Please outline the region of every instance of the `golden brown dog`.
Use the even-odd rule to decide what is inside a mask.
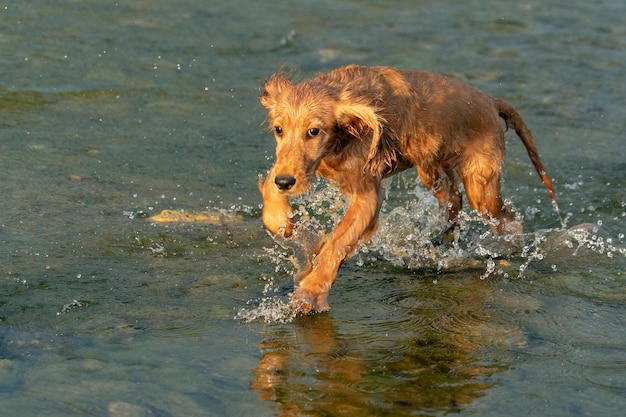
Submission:
[[[376,230],[382,201],[381,182],[385,178],[413,166],[417,167],[420,179],[434,194],[447,214],[452,227],[462,204],[456,176],[463,182],[469,203],[497,233],[520,233],[522,227],[511,220],[511,212],[503,205],[499,179],[505,151],[504,133],[500,118],[518,133],[556,208],[552,185],[540,160],[531,133],[515,109],[503,101],[485,95],[461,81],[428,72],[404,71],[386,67],[346,66],[295,85],[280,71],[266,81],[260,102],[268,111],[268,121],[276,140],[276,161],[265,180],[260,180],[259,188],[263,198],[263,223],[272,232],[288,238],[292,234],[295,221],[288,197],[306,192],[317,175],[335,183],[350,203],[344,218],[333,232],[323,240],[311,255],[308,268],[298,274],[292,306],[303,312],[329,310],[327,296],[341,265],[361,242],[367,242]]]

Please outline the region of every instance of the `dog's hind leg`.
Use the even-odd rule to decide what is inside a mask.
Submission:
[[[427,166],[418,166],[417,170],[422,183],[430,190],[437,199],[441,207],[446,211],[449,227],[443,232],[442,241],[436,243],[449,243],[453,238],[453,232],[456,225],[457,216],[462,207],[462,196],[458,188],[454,172],[450,170],[446,170],[439,165],[436,166],[431,165]]]
[[[475,164],[473,166],[474,170],[466,170],[459,172],[463,182],[469,203],[475,211],[481,214],[488,226],[497,231],[498,234],[518,234],[522,233],[522,226],[517,222],[512,222],[512,214],[510,210],[504,206],[500,188],[500,173],[489,167],[485,169],[485,165]]]

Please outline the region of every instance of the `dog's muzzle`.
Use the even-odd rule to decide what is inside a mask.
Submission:
[[[292,176],[276,176],[274,180],[275,183],[278,188],[282,191],[286,191],[290,189],[294,186],[296,182],[296,178]]]

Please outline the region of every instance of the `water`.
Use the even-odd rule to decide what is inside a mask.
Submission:
[[[0,409],[3,415],[37,416],[446,415],[618,416],[626,405],[625,268],[626,172],[623,121],[626,116],[626,6],[618,1],[435,2],[397,1],[268,2],[137,1],[130,4],[88,1],[37,1],[1,3],[0,64]],[[556,214],[518,139],[509,136],[503,189],[526,232],[521,240],[503,243],[490,235],[472,213],[464,213],[464,226],[452,247],[435,247],[430,243],[442,226],[435,201],[417,183],[414,172],[404,173],[390,183],[380,233],[343,267],[330,296],[331,313],[295,318],[286,305],[301,248],[270,240],[261,225],[256,178],[273,163],[273,140],[263,134],[264,111],[256,101],[261,82],[285,62],[309,76],[348,63],[418,68],[455,75],[516,106],[534,132],[543,161],[554,181],[561,213]],[[309,218],[306,228],[309,241],[336,222],[340,213],[326,214],[335,191],[323,185],[297,202]],[[204,221],[156,222],[149,218],[170,209]]]

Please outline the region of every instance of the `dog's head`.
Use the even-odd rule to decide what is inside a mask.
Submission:
[[[315,177],[317,169],[324,158],[332,154],[341,154],[347,142],[354,140],[359,141],[364,152],[360,159],[361,164],[353,169],[362,169],[378,148],[381,131],[381,121],[373,106],[344,97],[338,92],[322,82],[314,80],[293,84],[283,73],[277,73],[265,82],[260,102],[268,111],[267,122],[276,139],[276,161],[272,171],[274,178],[269,178],[281,192],[291,196],[303,193],[309,188]]]

